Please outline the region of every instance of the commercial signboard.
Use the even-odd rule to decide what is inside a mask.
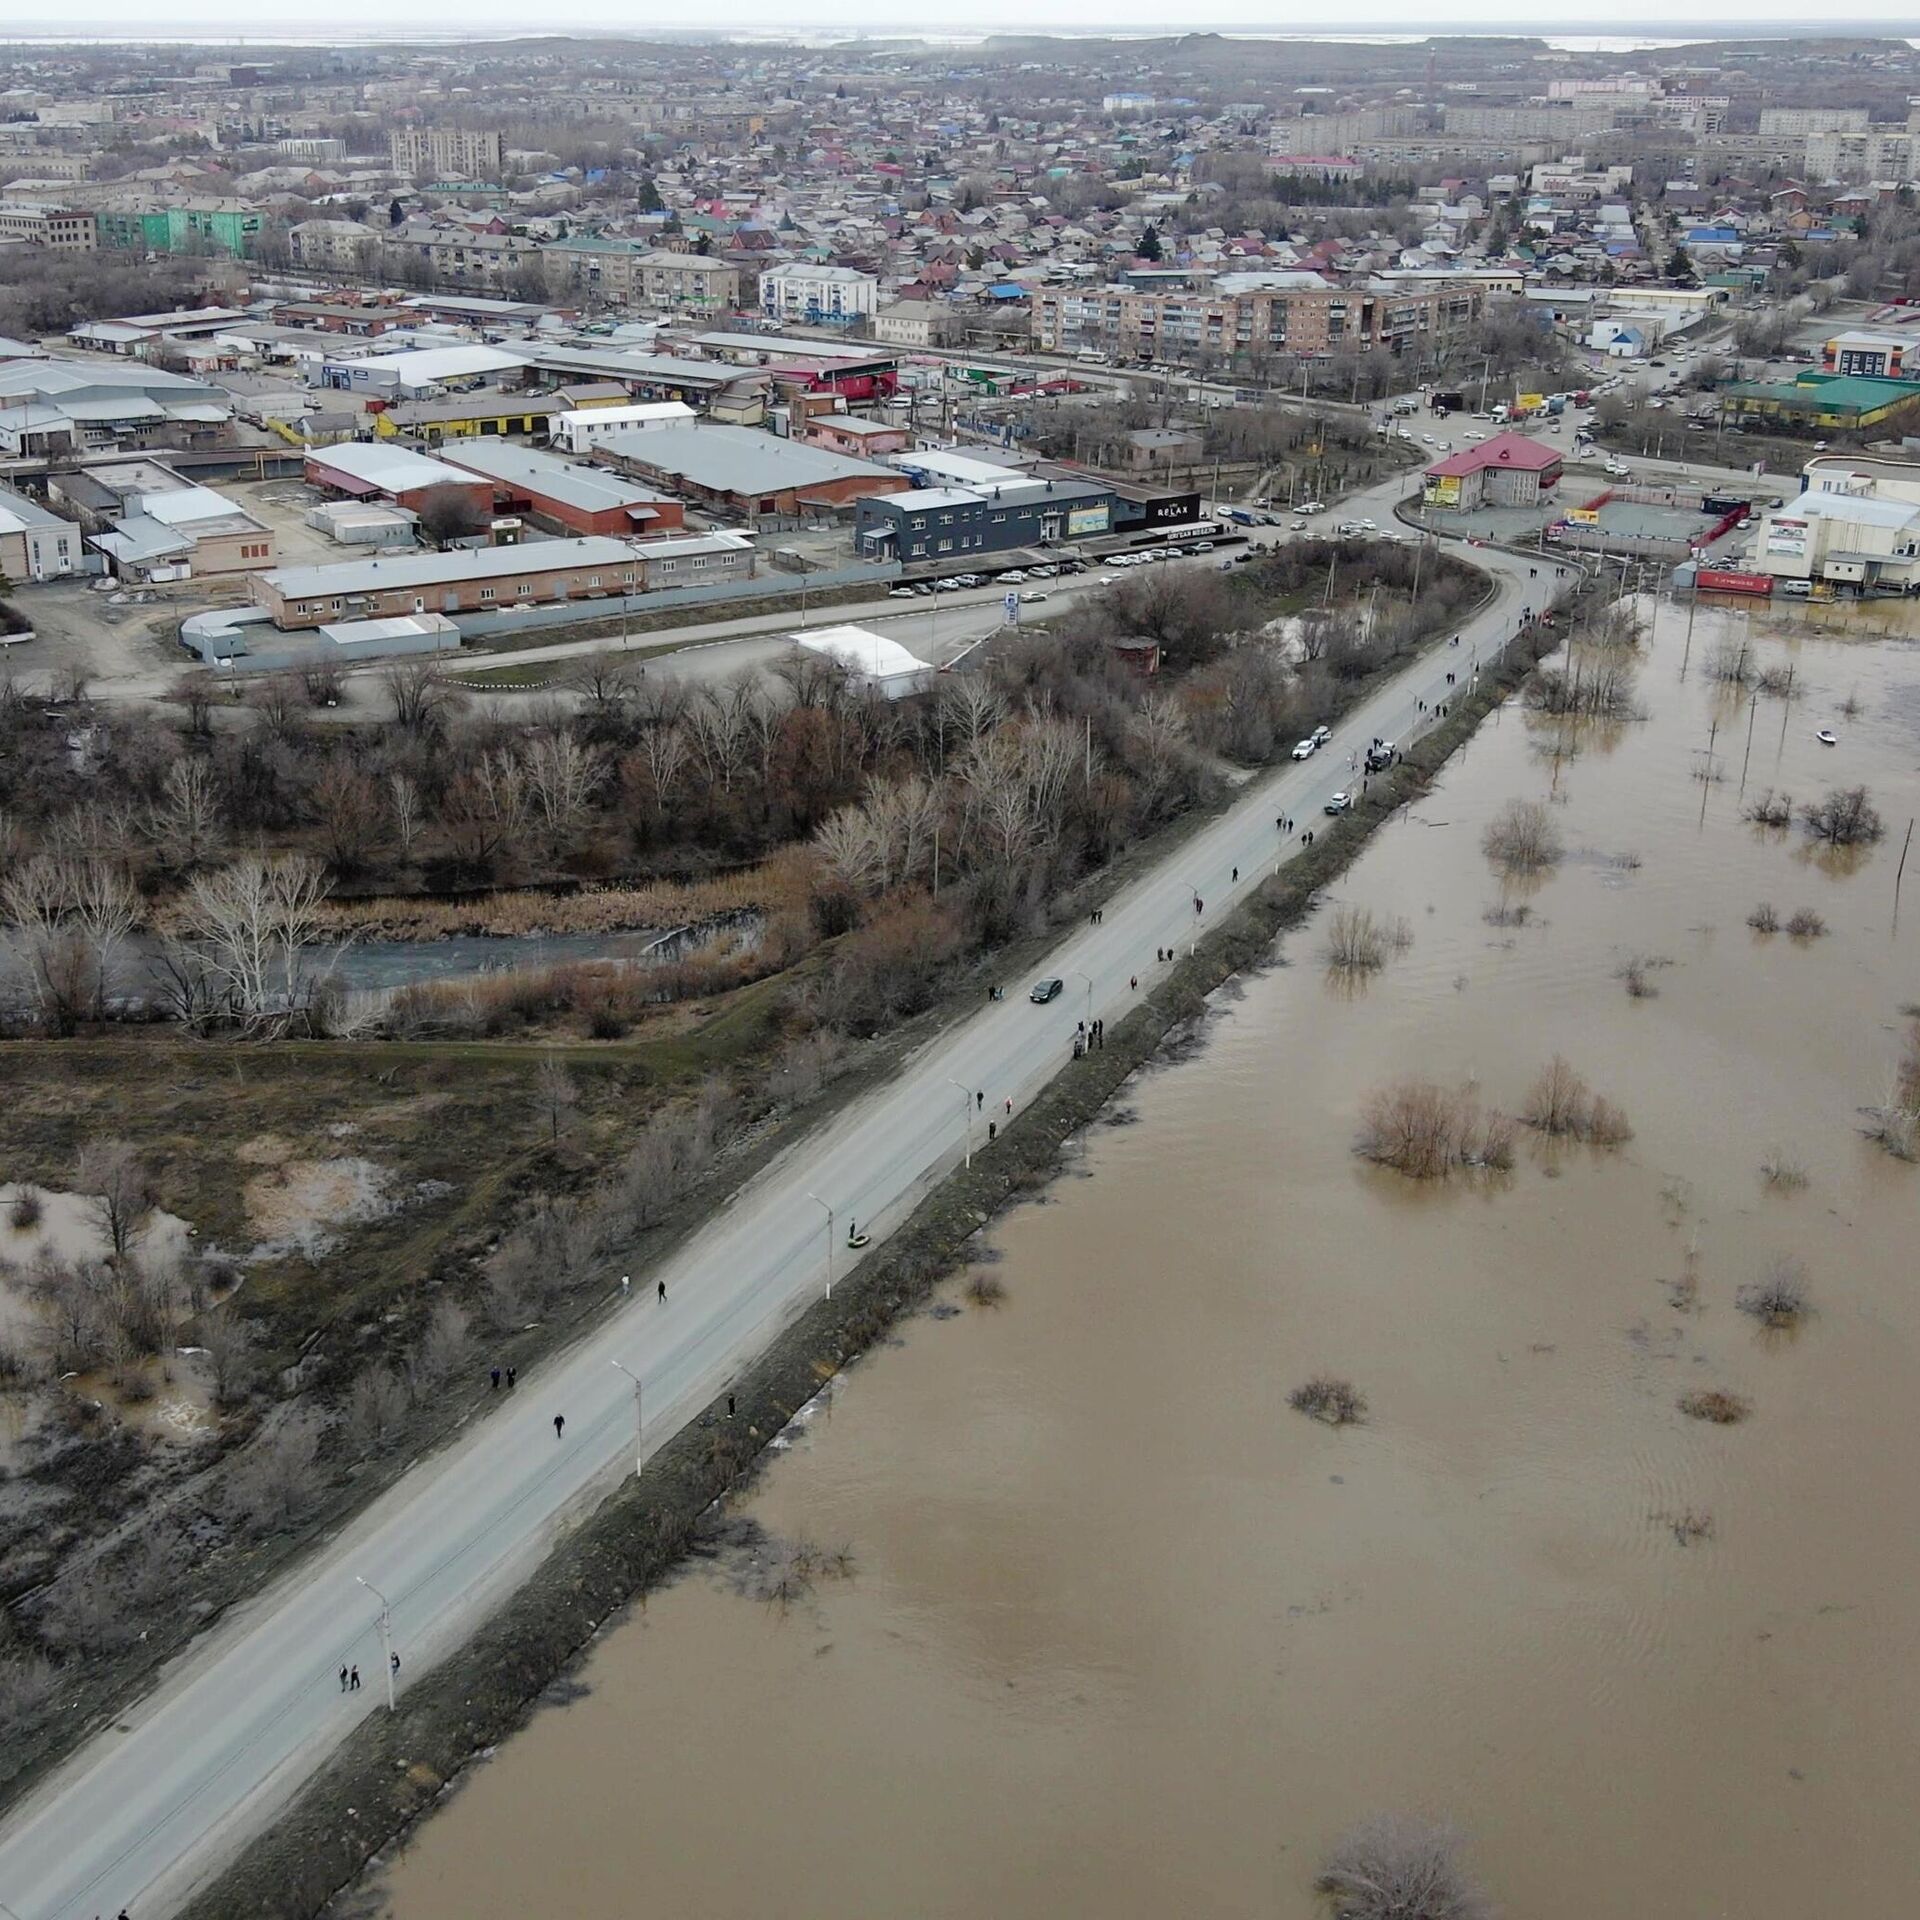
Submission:
[[[1584,507],[1569,510],[1565,517],[1570,522],[1583,525],[1597,526],[1601,520],[1598,508]]]
[[[1719,592],[1766,596],[1772,593],[1775,579],[1770,574],[1722,569],[1710,569],[1702,568],[1695,575],[1697,590],[1705,592]]]
[[[1426,478],[1425,495],[1427,503],[1434,506],[1454,507],[1460,503],[1461,479],[1455,475],[1436,476],[1430,475]]]
[[[1545,404],[1545,395],[1541,393],[1522,393],[1517,396],[1515,405],[1518,412],[1531,414],[1540,410]]]
[[[1773,517],[1768,523],[1764,550],[1769,554],[1792,558],[1804,558],[1807,550],[1808,524],[1805,520],[1788,520]]]
[[[1070,538],[1104,533],[1110,530],[1111,512],[1110,503],[1102,502],[1096,505],[1070,508],[1067,517],[1067,533]]]

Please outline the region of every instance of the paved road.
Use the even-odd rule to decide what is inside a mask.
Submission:
[[[22,1920],[82,1920],[126,1906],[142,1920],[159,1920],[283,1801],[365,1713],[381,1710],[385,1664],[371,1581],[389,1597],[403,1684],[457,1644],[536,1563],[565,1523],[601,1496],[636,1457],[636,1395],[620,1364],[644,1381],[645,1451],[666,1439],[782,1327],[849,1266],[844,1239],[855,1220],[879,1241],[964,1151],[969,1106],[975,1138],[1069,1064],[1077,1021],[1122,1016],[1158,974],[1153,954],[1204,931],[1300,844],[1275,829],[1276,813],[1320,829],[1328,793],[1354,784],[1348,754],[1375,735],[1406,742],[1429,724],[1449,671],[1466,677],[1479,653],[1514,631],[1523,604],[1541,605],[1558,569],[1487,551],[1475,557],[1502,573],[1496,603],[1472,622],[1459,646],[1436,649],[1368,701],[1310,761],[1255,780],[1230,810],[1061,943],[1039,971],[1063,978],[1067,991],[1049,1006],[1028,1003],[1025,979],[916,1056],[888,1086],[773,1163],[662,1269],[668,1298],[639,1288],[569,1353],[535,1370],[452,1447],[415,1469],[349,1529],[185,1655],[159,1690],[92,1743],[0,1830],[0,1901]],[[343,1662],[359,1665],[363,1691],[343,1695],[335,1675]]]

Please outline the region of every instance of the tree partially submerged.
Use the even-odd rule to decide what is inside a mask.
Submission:
[[[1796,1326],[1810,1310],[1810,1292],[1805,1264],[1795,1257],[1782,1255],[1771,1259],[1757,1280],[1741,1287],[1736,1297],[1739,1308],[1769,1328],[1784,1329]]]
[[[1456,1168],[1475,1167],[1504,1169],[1512,1165],[1513,1123],[1504,1113],[1483,1110],[1471,1088],[1449,1088],[1410,1077],[1373,1092],[1363,1104],[1353,1149],[1363,1158],[1416,1179],[1440,1179]]]
[[[1576,1138],[1594,1145],[1618,1145],[1631,1138],[1632,1131],[1622,1110],[1611,1102],[1593,1094],[1587,1082],[1564,1057],[1556,1054],[1535,1080],[1521,1108],[1519,1117],[1528,1125],[1550,1136]]]
[[[1353,1828],[1329,1853],[1316,1880],[1316,1890],[1327,1902],[1333,1920],[1490,1920],[1491,1909],[1482,1890],[1471,1880],[1460,1861],[1461,1840],[1453,1827],[1411,1816],[1383,1813]]]
[[[1482,844],[1487,857],[1508,873],[1533,873],[1552,867],[1564,856],[1564,844],[1557,825],[1545,803],[1515,799],[1507,803],[1484,830]]]
[[[1885,830],[1883,819],[1870,802],[1868,790],[1864,785],[1851,788],[1830,790],[1820,801],[1805,804],[1801,811],[1802,826],[1815,839],[1835,846],[1853,846],[1873,844],[1883,837]]]
[[[1287,1398],[1290,1406],[1325,1424],[1336,1427],[1363,1422],[1367,1409],[1366,1399],[1349,1380],[1318,1374],[1293,1390]]]

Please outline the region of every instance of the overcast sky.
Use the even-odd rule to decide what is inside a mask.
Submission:
[[[888,34],[1061,29],[1307,31],[1451,31],[1510,28],[1569,36],[1618,33],[1685,35],[1691,30],[1764,30],[1768,24],[1911,32],[1915,10],[1897,0],[1848,0],[1825,22],[1801,0],[1680,0],[1664,9],[1648,0],[1622,0],[1572,9],[1563,17],[1545,19],[1537,0],[1461,0],[1460,12],[1448,17],[1406,0],[1352,0],[1352,4],[1319,4],[1296,16],[1264,0],[1201,0],[1187,8],[1170,9],[1166,0],[938,0],[905,10],[894,0],[820,0],[802,9],[789,0],[732,0],[694,15],[682,8],[634,6],[630,0],[560,0],[541,8],[520,0],[464,0],[456,9],[415,0],[336,0],[312,9],[256,0],[185,0],[161,10],[144,0],[82,0],[58,10],[43,0],[13,0],[10,33],[128,33],[143,38],[231,31],[269,38],[348,37],[360,31],[446,35],[451,19],[476,32],[560,32],[576,29],[686,26],[695,18],[713,27],[829,33],[842,29]]]

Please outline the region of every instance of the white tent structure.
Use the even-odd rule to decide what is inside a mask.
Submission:
[[[792,638],[802,650],[833,659],[850,673],[858,684],[891,699],[931,690],[935,670],[894,640],[856,625],[842,625],[795,634]]]

